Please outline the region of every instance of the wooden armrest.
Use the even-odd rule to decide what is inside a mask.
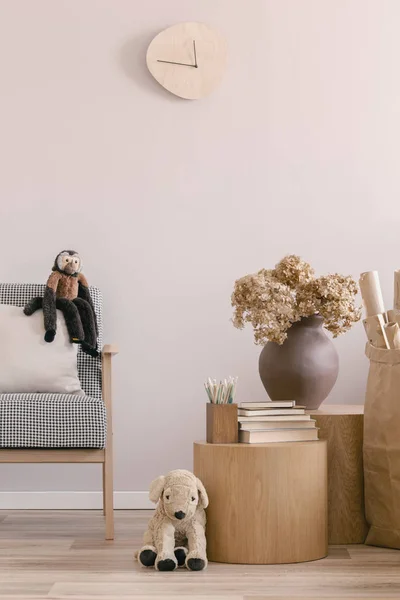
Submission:
[[[103,346],[103,348],[102,353],[105,354],[115,355],[119,353],[119,350],[117,345],[115,344],[107,344]]]

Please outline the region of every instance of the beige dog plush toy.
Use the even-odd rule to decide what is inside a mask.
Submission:
[[[149,497],[151,501],[158,504],[144,535],[144,545],[137,554],[137,558],[140,564],[146,567],[154,566],[158,571],[173,571],[179,566],[186,566],[189,570],[198,571],[204,569],[207,565],[205,529],[206,518],[204,508],[208,507],[208,498],[204,487],[200,480],[187,470],[175,470],[170,472],[165,476],[160,476],[151,483]]]

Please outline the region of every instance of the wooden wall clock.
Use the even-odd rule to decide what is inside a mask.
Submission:
[[[153,39],[148,48],[146,57],[148,69],[155,79],[166,89],[177,96],[187,99],[198,99],[207,95],[213,91],[222,78],[226,63],[227,48],[225,40],[219,33],[203,23],[188,22],[175,25],[161,32]]]

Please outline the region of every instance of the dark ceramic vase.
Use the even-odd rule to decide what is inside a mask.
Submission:
[[[259,371],[262,382],[271,400],[294,400],[299,404],[304,405],[309,409],[317,409],[331,391],[337,379],[339,367],[338,355],[334,345],[322,328],[323,318],[318,315],[300,319],[288,329],[288,337],[282,345],[272,342],[267,343],[260,354],[259,363]]]

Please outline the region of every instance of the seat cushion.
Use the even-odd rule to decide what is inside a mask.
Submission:
[[[33,393],[29,394],[0,394],[0,448],[104,448],[106,440],[106,409],[102,400],[86,396],[65,394],[44,394]]]

